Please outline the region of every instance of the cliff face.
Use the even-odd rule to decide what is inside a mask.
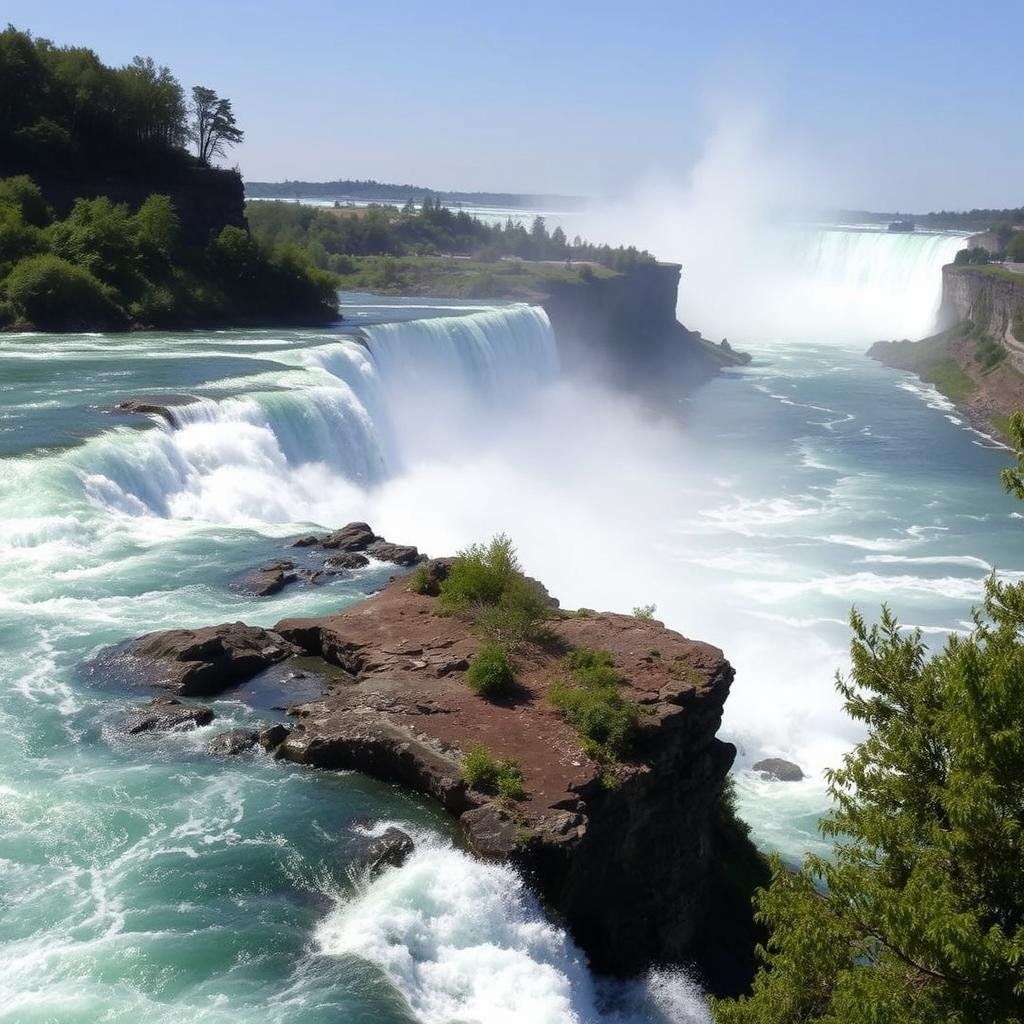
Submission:
[[[913,372],[945,394],[984,432],[1006,436],[1009,417],[1024,405],[1024,275],[1004,266],[947,266],[943,268],[943,287],[939,318],[939,333],[920,341],[876,342],[867,353],[886,365]]]
[[[169,166],[149,168],[144,176],[103,176],[80,178],[64,177],[53,172],[39,173],[0,161],[0,178],[29,172],[60,219],[67,216],[76,198],[108,197],[115,203],[126,203],[134,210],[150,195],[156,193],[169,195],[177,210],[181,225],[182,239],[186,245],[201,245],[227,225],[245,228],[243,184],[238,172],[175,163]]]
[[[593,279],[580,286],[554,281],[542,303],[554,327],[564,365],[568,372],[670,399],[713,376],[724,367],[750,361],[747,356],[707,342],[678,323],[676,315],[681,269],[676,263],[641,264],[618,276]]]
[[[943,287],[939,318],[939,330],[946,330],[968,321],[978,333],[990,337],[1004,347],[1012,363],[1017,370],[1024,372],[1024,274],[998,267],[976,267],[947,265],[943,269]]]

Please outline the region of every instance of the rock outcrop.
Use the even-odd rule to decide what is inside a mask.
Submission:
[[[163,688],[183,696],[209,696],[241,683],[274,664],[297,653],[297,649],[275,632],[237,622],[196,629],[174,629],[155,632],[103,651],[87,668],[89,672],[111,679]]]
[[[158,416],[171,426],[176,428],[179,424],[179,419],[175,412],[175,408],[191,404],[198,400],[194,397],[186,395],[173,395],[135,397],[121,401],[113,408],[112,412],[119,414],[131,415]]]
[[[290,709],[298,724],[276,753],[287,760],[328,769],[353,769],[403,784],[434,798],[458,818],[471,845],[479,855],[510,860],[523,868],[545,898],[566,921],[598,970],[629,974],[654,962],[702,961],[699,936],[707,914],[716,852],[713,824],[719,793],[734,755],[733,747],[715,738],[733,672],[718,649],[686,639],[654,622],[613,614],[552,618],[550,639],[542,646],[529,645],[516,656],[517,698],[489,703],[468,689],[463,674],[482,643],[462,619],[438,616],[433,597],[410,593],[401,579],[377,595],[332,617],[282,620],[274,629],[289,642],[346,670],[352,681],[329,689],[320,700]],[[575,647],[607,649],[627,681],[625,692],[643,708],[641,734],[633,756],[621,765],[613,780],[584,750],[578,735],[546,700],[548,686],[565,674],[564,654]],[[526,798],[511,803],[471,790],[462,777],[462,758],[473,744],[484,744],[496,757],[515,759],[523,769]]]
[[[427,562],[414,594],[400,577],[374,596],[331,616],[282,620],[270,631],[235,625],[150,634],[117,649],[130,666],[147,669],[141,680],[191,693],[212,693],[289,655],[324,661],[319,697],[288,708],[294,727],[272,726],[256,738],[274,757],[329,770],[355,770],[398,783],[436,800],[457,818],[472,849],[480,856],[508,861],[521,869],[547,904],[563,919],[598,971],[623,975],[664,963],[697,964],[713,992],[741,992],[753,973],[753,941],[749,896],[753,884],[763,883],[762,865],[742,829],[729,829],[720,796],[735,750],[716,736],[734,671],[719,650],[675,633],[656,621],[609,613],[551,611],[544,638],[518,646],[513,657],[517,686],[513,696],[489,702],[470,690],[464,674],[483,643],[468,619],[440,614],[435,594],[452,560]],[[640,708],[638,736],[627,758],[611,763],[591,757],[578,734],[547,698],[551,684],[568,678],[567,654],[580,647],[607,651],[623,681],[620,693]],[[521,767],[524,791],[518,799],[500,798],[469,786],[462,771],[466,754],[477,745]],[[366,862],[371,872],[408,856],[408,845],[394,837]],[[367,542],[364,531],[350,529],[334,550]],[[229,753],[236,745],[233,731],[215,744]],[[752,883],[736,885],[739,862]]]
[[[357,871],[365,872],[371,879],[378,876],[389,867],[401,867],[414,851],[414,843],[410,836],[398,828],[389,827],[378,837],[367,838],[362,849],[358,851],[352,861],[353,868]]]
[[[801,768],[793,762],[780,758],[773,757],[760,760],[752,766],[753,770],[777,781],[794,782],[803,780],[805,776]]]
[[[681,267],[674,263],[641,263],[619,275],[593,278],[582,285],[554,282],[542,302],[554,329],[564,368],[571,374],[595,378],[601,382],[674,404],[685,393],[716,375],[724,368],[749,363],[749,355],[704,340],[699,332],[689,330],[676,320]]]

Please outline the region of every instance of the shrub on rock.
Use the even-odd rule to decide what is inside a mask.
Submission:
[[[471,689],[484,698],[491,699],[506,696],[514,689],[515,681],[513,669],[505,650],[496,643],[486,644],[471,662],[466,673],[466,681]]]
[[[470,749],[465,758],[462,771],[463,777],[471,787],[485,793],[496,795],[509,799],[521,799],[525,794],[523,772],[518,763],[512,759],[497,760],[483,744],[477,744]]]

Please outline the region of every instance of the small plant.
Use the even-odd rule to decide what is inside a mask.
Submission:
[[[421,562],[414,571],[410,574],[407,589],[409,592],[422,595],[430,592],[432,581],[431,574],[425,562]]]
[[[561,711],[566,720],[581,736],[585,751],[596,760],[603,763],[613,762],[628,750],[634,738],[639,722],[639,711],[637,706],[622,696],[620,689],[624,679],[614,666],[612,657],[608,651],[577,648],[565,659],[572,676],[572,683],[557,682],[550,688],[548,696],[550,703]]]
[[[520,799],[525,796],[523,772],[518,763],[512,759],[500,760],[495,758],[484,744],[476,744],[468,752],[463,762],[462,773],[464,780],[474,789],[510,800]]]
[[[466,681],[471,689],[484,698],[491,699],[507,696],[516,687],[513,669],[505,650],[502,646],[488,642],[472,660],[466,673]]]
[[[653,620],[657,609],[656,604],[651,604],[635,607],[632,613],[635,618],[643,620]]]

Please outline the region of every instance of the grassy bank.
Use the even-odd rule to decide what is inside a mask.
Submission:
[[[349,266],[337,275],[340,289],[351,291],[370,291],[399,295],[429,295],[435,297],[505,299],[509,300],[538,301],[546,297],[553,283],[583,286],[593,280],[618,276],[616,272],[599,265],[525,261],[513,259],[488,262],[449,256],[363,256],[348,258]]]

